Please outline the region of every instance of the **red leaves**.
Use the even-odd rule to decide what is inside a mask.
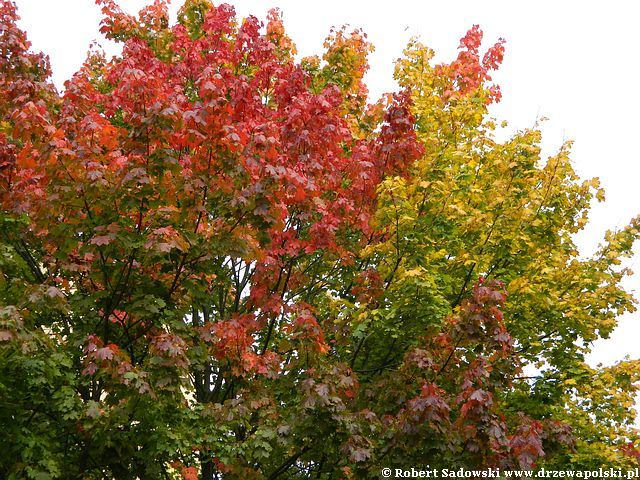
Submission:
[[[123,40],[128,38],[135,34],[137,30],[136,19],[129,15],[123,12],[114,0],[96,0],[96,4],[102,7],[102,13],[104,16],[100,24],[100,31],[106,38],[118,40]]]
[[[386,112],[377,147],[382,162],[380,175],[399,175],[406,171],[411,164],[422,155],[424,148],[417,140],[414,125],[415,119],[410,110],[412,105],[411,94],[410,90],[404,90],[393,95],[393,100]]]
[[[465,400],[460,409],[460,421],[471,415],[475,416],[474,420],[481,419],[484,410],[490,408],[493,402],[492,395],[488,392],[481,389],[472,390],[472,388],[471,391],[464,392],[458,400]]]
[[[90,335],[84,348],[85,358],[84,362],[85,367],[81,374],[86,375],[91,375],[97,373],[100,369],[104,369],[107,373],[116,374],[118,366],[124,362],[128,363],[126,356],[116,344],[109,344],[104,346],[102,341],[97,335]]]
[[[528,470],[533,468],[537,459],[545,455],[542,446],[542,434],[543,426],[541,422],[524,419],[525,421],[518,429],[515,434],[509,437],[509,442],[512,454],[516,459],[520,468]]]
[[[488,70],[494,70],[498,69],[502,62],[504,57],[505,47],[504,49],[505,39],[500,38],[497,43],[488,49],[483,58],[482,65]]]
[[[416,424],[428,423],[433,428],[437,430],[442,430],[446,429],[449,418],[450,407],[444,398],[445,391],[433,383],[429,383],[425,382],[422,386],[419,395],[408,402],[408,406],[407,413],[410,419],[411,423]]]
[[[55,89],[49,81],[50,73],[48,59],[42,54],[29,52],[30,44],[24,32],[17,27],[18,16],[13,2],[3,0],[0,4],[0,118],[2,122],[0,130],[0,203],[5,210],[24,212],[34,208],[35,204],[42,201],[42,190],[44,182],[40,166],[46,158],[41,149],[53,134],[49,109],[55,102]]]
[[[498,354],[504,357],[512,350],[513,342],[505,327],[502,310],[506,297],[504,286],[501,282],[493,280],[486,282],[482,277],[473,289],[471,298],[463,302],[461,306],[461,319],[454,324],[459,335],[464,335],[474,340],[479,340],[488,336],[488,347],[497,349]]]
[[[109,346],[105,347],[104,347],[96,349],[93,355],[96,359],[101,360],[112,360],[114,357],[114,350]]]
[[[106,234],[108,235],[99,235],[92,238],[89,243],[94,244],[92,245],[103,246],[108,245],[114,239],[114,235],[110,234]]]
[[[464,49],[472,53],[477,53],[483,38],[483,33],[481,29],[480,31],[479,25],[473,25],[466,33],[464,37],[461,38],[459,46],[460,49]]]
[[[486,87],[485,97],[486,103],[498,102],[501,97],[500,88],[495,85],[487,85],[491,78],[489,72],[498,68],[503,60],[505,40],[501,38],[491,47],[487,51],[480,61],[479,50],[484,35],[478,25],[474,25],[460,41],[458,58],[448,65],[439,65],[438,70],[450,78],[450,82],[445,88],[443,97],[444,101],[461,98],[477,93]]]
[[[543,425],[522,415],[516,427],[510,429],[501,411],[502,403],[495,398],[506,388],[510,388],[513,377],[518,370],[518,358],[513,354],[512,341],[505,327],[501,309],[506,299],[503,283],[481,279],[473,288],[471,296],[462,302],[457,312],[446,319],[440,334],[429,333],[422,344],[407,354],[400,372],[408,378],[414,389],[419,389],[418,395],[403,403],[404,406],[390,423],[406,435],[422,434],[426,431],[439,435],[437,442],[443,445],[463,445],[465,454],[476,455],[483,464],[528,469],[543,455],[542,438],[546,435],[555,440],[567,437],[561,425],[549,426],[549,431],[543,433]]]
[[[639,449],[631,442],[621,447],[622,452],[627,456],[635,460],[639,463],[640,463],[640,449]]]
[[[358,275],[353,287],[352,290],[358,301],[364,303],[373,302],[381,296],[383,292],[383,281],[379,273],[372,269],[368,269]]]

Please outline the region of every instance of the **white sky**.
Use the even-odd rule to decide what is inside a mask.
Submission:
[[[366,79],[372,97],[393,89],[393,60],[399,56],[410,37],[417,35],[444,60],[453,58],[460,38],[470,26],[477,23],[484,30],[486,46],[501,36],[507,40],[505,62],[494,78],[501,86],[504,100],[492,111],[500,120],[508,120],[510,132],[529,127],[541,116],[549,118],[543,125],[545,151],[550,154],[566,139],[575,140],[572,157],[577,171],[584,177],[599,176],[606,191],[607,202],[594,206],[587,230],[578,240],[583,253],[592,252],[606,230],[623,226],[640,211],[640,188],[635,187],[640,178],[640,151],[637,147],[640,109],[640,68],[637,37],[640,5],[633,1],[535,1],[429,1],[425,0],[359,1],[242,0],[231,1],[240,17],[252,14],[263,20],[271,7],[278,7],[283,11],[285,27],[303,56],[319,53],[331,26],[349,25],[363,28],[376,48],[370,59],[371,69]],[[110,54],[116,52],[98,33],[100,13],[92,0],[16,0],[21,18],[21,27],[27,30],[34,49],[43,51],[50,56],[55,82],[59,88],[82,63],[91,40],[98,40]],[[610,339],[596,343],[590,362],[609,364],[627,355],[639,359],[640,313],[624,317]],[[148,0],[119,0],[124,9],[135,14]],[[627,282],[629,288],[640,291],[640,272]],[[176,11],[183,1],[173,0],[172,11]],[[629,265],[637,268],[639,255]]]

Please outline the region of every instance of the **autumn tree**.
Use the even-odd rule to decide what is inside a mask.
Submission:
[[[596,180],[580,181],[570,165],[567,145],[553,158],[541,160],[538,130],[522,131],[506,142],[496,142],[487,108],[501,96],[489,77],[503,59],[502,40],[480,56],[482,32],[475,26],[462,38],[458,57],[448,64],[432,65],[432,51],[414,41],[396,67],[399,91],[370,105],[364,80],[371,45],[362,31],[334,30],[327,39],[324,54],[299,60],[278,11],[272,11],[264,24],[254,17],[238,20],[231,6],[188,0],[171,26],[166,3],[157,1],[132,17],[110,0],[97,0],[104,14],[101,33],[122,44],[122,55],[109,60],[96,49],[59,94],[52,85],[46,56],[32,53],[11,1],[0,2],[0,201],[2,205],[0,249],[0,433],[9,440],[0,453],[2,478],[377,478],[383,466],[415,466],[524,468],[632,464],[635,438],[631,405],[639,368],[633,361],[598,371],[583,363],[591,342],[612,332],[619,314],[633,309],[632,297],[619,285],[627,271],[618,267],[638,235],[636,223],[609,235],[594,258],[581,259],[571,238],[584,227],[591,197],[602,196]],[[541,374],[524,379],[522,365],[537,364]]]

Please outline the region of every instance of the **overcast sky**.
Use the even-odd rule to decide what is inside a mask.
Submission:
[[[373,1],[324,0],[320,2],[293,0],[230,0],[241,18],[252,13],[263,20],[271,7],[278,7],[283,11],[285,26],[302,56],[320,53],[330,27],[346,24],[363,29],[376,48],[370,59],[371,67],[366,79],[372,98],[395,88],[392,76],[394,59],[399,57],[410,36],[417,36],[436,51],[438,60],[453,59],[460,38],[472,24],[479,24],[484,31],[487,45],[503,36],[507,41],[504,65],[494,78],[502,87],[503,100],[492,112],[500,120],[508,120],[510,131],[531,127],[539,116],[550,118],[543,125],[545,152],[552,153],[565,140],[574,140],[573,163],[582,177],[599,176],[606,191],[607,202],[594,206],[587,230],[578,240],[583,255],[593,251],[607,229],[621,228],[640,211],[640,175],[640,150],[637,142],[640,113],[638,31],[640,8],[635,1],[494,1],[438,1],[415,0]],[[60,88],[84,60],[88,45],[95,39],[111,54],[118,50],[98,35],[100,12],[92,0],[15,0],[18,6],[22,28],[26,29],[35,49],[50,55],[56,85]],[[640,313],[623,317],[611,339],[596,343],[590,362],[609,364],[626,356],[640,358]],[[626,285],[635,291],[640,291],[640,259],[638,255],[629,265],[639,271]],[[148,1],[143,0],[120,0],[121,7],[133,14]],[[171,9],[175,13],[183,1],[174,0]]]

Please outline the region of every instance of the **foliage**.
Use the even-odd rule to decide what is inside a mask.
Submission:
[[[170,25],[166,3],[158,0],[134,17],[126,14],[111,0],[97,0],[104,14],[101,33],[123,44],[122,55],[109,60],[95,50],[59,95],[50,83],[47,58],[31,52],[11,2],[2,0],[0,14],[0,201],[2,205],[0,249],[0,433],[10,440],[0,454],[2,478],[376,478],[385,466],[504,467],[632,465],[637,441],[631,407],[640,369],[631,360],[606,369],[589,369],[583,360],[591,342],[612,332],[619,314],[633,310],[633,299],[619,284],[628,271],[619,267],[638,234],[637,222],[608,236],[593,258],[580,258],[571,238],[585,226],[590,201],[603,195],[596,180],[580,181],[570,165],[568,144],[546,162],[541,159],[538,130],[522,131],[500,144],[487,106],[501,98],[489,75],[503,60],[503,40],[480,56],[482,32],[475,26],[462,38],[458,57],[448,64],[431,65],[432,51],[413,41],[395,69],[401,91],[369,105],[364,78],[371,46],[361,31],[334,30],[327,39],[324,55],[297,60],[278,11],[270,12],[265,26],[253,16],[239,22],[230,6],[190,0],[181,8],[176,25]],[[528,379],[521,371],[526,364],[537,364],[541,375]]]

